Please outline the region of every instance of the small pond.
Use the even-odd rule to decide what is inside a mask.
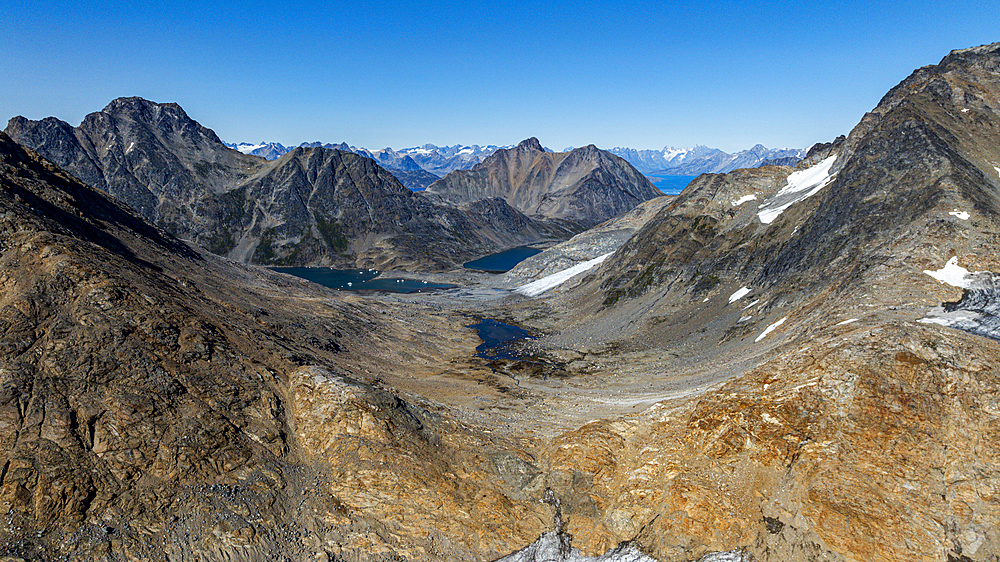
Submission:
[[[296,276],[330,288],[341,290],[354,291],[364,290],[401,293],[427,292],[437,290],[455,288],[456,285],[432,283],[412,279],[390,278],[377,278],[380,272],[373,269],[351,270],[341,270],[328,268],[310,267],[275,267],[271,270]]]
[[[516,361],[521,359],[512,344],[521,340],[534,338],[527,331],[519,327],[495,320],[486,318],[477,318],[478,322],[465,326],[475,329],[483,342],[476,349],[476,356],[490,361],[501,360],[509,360]]]
[[[542,250],[528,246],[520,246],[465,263],[464,268],[485,271],[493,273],[502,273],[508,271],[514,267],[519,263],[532,256],[539,254]]]

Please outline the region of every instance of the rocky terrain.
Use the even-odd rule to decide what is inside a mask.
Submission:
[[[660,559],[676,559],[675,545],[702,540],[713,550],[748,548],[758,560],[996,560],[999,552],[996,511],[1000,467],[995,463],[997,412],[991,398],[998,383],[998,342],[921,321],[942,302],[959,302],[964,289],[938,281],[949,259],[971,271],[997,272],[1000,196],[1000,114],[1000,44],[953,52],[938,65],[922,68],[890,92],[844,141],[816,146],[799,168],[769,167],[700,177],[578,286],[552,298],[530,300],[506,309],[511,316],[550,334],[532,344],[606,380],[620,381],[619,399],[657,403],[642,413],[614,421],[594,422],[561,437],[563,443],[601,442],[602,453],[586,452],[592,475],[609,474],[606,490],[595,493],[609,529],[656,536],[647,552]],[[592,533],[592,519],[574,526],[571,511],[568,526],[577,539]],[[968,306],[990,315],[979,293]],[[751,522],[758,516],[767,524],[763,535]],[[632,468],[619,473],[619,453]]]
[[[1000,343],[985,332],[928,321],[963,308],[991,321],[1000,243],[1000,43],[954,52],[903,80],[846,138],[813,147],[801,163],[704,175],[658,209],[653,202],[581,239],[618,245],[612,255],[569,286],[531,298],[485,284],[432,295],[350,296],[215,256],[180,241],[0,134],[0,361],[0,557],[24,560],[511,560],[712,562],[927,561],[986,562],[1000,560]],[[474,355],[479,338],[465,326],[483,315],[519,323],[537,337],[518,343],[524,360],[488,360]],[[309,171],[309,159],[349,156],[299,149],[295,166]],[[634,232],[619,246],[618,228]]]
[[[634,209],[579,234],[566,241],[549,247],[541,253],[526,259],[502,276],[497,285],[508,288],[513,288],[562,271],[605,254],[616,251],[640,228],[657,214],[671,199],[667,197],[658,197],[643,203]]]
[[[662,195],[646,178],[625,161],[591,145],[565,153],[547,152],[534,137],[510,149],[499,149],[470,170],[453,172],[428,187],[425,193],[431,200],[453,205],[460,205],[486,198],[502,198],[512,206],[530,217],[543,217],[589,228],[632,209],[639,204]]]
[[[6,132],[17,141],[37,151],[92,186],[106,192],[138,211],[143,217],[179,237],[197,243],[215,253],[246,262],[270,265],[331,265],[387,268],[440,269],[504,248],[566,235],[565,228],[531,220],[499,200],[472,201],[462,206],[438,206],[412,193],[370,158],[334,149],[298,148],[271,162],[227,148],[212,131],[191,120],[177,104],[156,104],[140,98],[121,98],[87,117],[77,129],[52,117],[36,122],[19,117],[10,120]]]

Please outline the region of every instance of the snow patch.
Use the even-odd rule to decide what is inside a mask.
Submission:
[[[805,170],[794,172],[787,177],[787,185],[776,194],[759,206],[758,219],[765,224],[770,224],[787,208],[814,195],[831,182],[834,176],[829,173],[838,156],[834,155]]]
[[[965,211],[961,211],[956,208],[955,210],[948,213],[949,215],[954,216],[962,220],[967,220],[970,218],[970,214]]]
[[[598,265],[614,253],[610,252],[585,262],[583,262],[569,268],[514,289],[516,293],[531,297],[536,296],[565,282],[571,278],[584,272]]]
[[[743,316],[745,317],[741,317],[738,321],[738,323],[742,323],[748,321],[752,319],[752,316]]]
[[[834,325],[837,326],[846,325],[858,321],[858,319],[856,318],[850,318],[852,319],[845,320]]]
[[[731,201],[732,206],[736,207],[741,205],[744,203],[757,200],[757,196],[751,194],[749,195],[745,195],[736,200]]]
[[[623,542],[613,549],[602,555],[594,557],[584,555],[581,551],[571,545],[569,537],[552,530],[544,534],[532,544],[516,552],[497,560],[497,562],[658,562],[646,555],[632,542]],[[739,550],[724,552],[716,552],[708,553],[696,562],[749,562],[749,557]]]
[[[996,172],[997,170],[998,175],[1000,175],[1000,167],[996,167],[996,165],[994,168]]]
[[[755,343],[759,342],[767,336],[768,334],[781,325],[788,319],[785,317],[768,326],[767,326],[763,332],[755,339]]]
[[[729,298],[729,302],[730,304],[740,299],[750,293],[752,291],[748,287],[744,286],[732,294]]]
[[[755,300],[748,305],[742,309],[744,311],[752,307],[760,302],[760,300],[758,299],[756,300]]]
[[[935,271],[925,270],[923,272],[941,282],[960,288],[970,288],[970,272],[957,264],[957,255],[948,260],[944,268]]]

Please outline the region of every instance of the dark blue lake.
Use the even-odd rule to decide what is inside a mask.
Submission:
[[[464,268],[499,273],[508,271],[524,260],[530,257],[541,253],[541,250],[527,246],[520,246],[465,263]]]
[[[341,270],[328,268],[308,267],[275,267],[271,270],[296,276],[330,288],[353,291],[366,290],[401,293],[427,292],[433,290],[453,288],[456,285],[431,283],[409,279],[389,278],[375,278],[381,273],[373,269],[361,270]]]
[[[670,195],[678,195],[696,176],[647,176],[651,183],[665,194]]]
[[[512,343],[520,340],[534,338],[527,331],[519,327],[491,319],[479,318],[477,323],[471,324],[465,327],[476,329],[483,343],[476,347],[477,356],[489,360],[517,360],[521,359],[511,347]]]

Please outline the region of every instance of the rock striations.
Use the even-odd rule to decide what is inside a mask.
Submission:
[[[538,502],[508,500],[490,460],[526,455],[515,442],[477,432],[380,388],[379,378],[387,373],[409,373],[448,354],[437,347],[453,338],[474,347],[459,318],[442,322],[440,314],[411,324],[367,304],[305,282],[198,252],[0,134],[0,467],[0,558],[7,560],[315,560],[443,560],[498,557],[534,540],[551,516]],[[422,329],[435,329],[440,339],[421,337]]]
[[[565,153],[546,152],[536,138],[531,138],[510,149],[499,149],[470,170],[455,171],[429,186],[425,193],[433,200],[455,205],[486,198],[499,197],[528,216],[553,219],[588,228],[628,211],[643,202],[663,195],[648,180],[624,160],[591,145]]]
[[[512,294],[488,304],[476,289],[413,300],[341,294],[196,250],[0,134],[0,558],[19,560],[604,560],[809,562],[920,561],[996,562],[1000,551],[1000,342],[942,316],[966,308],[964,319],[994,315],[1000,242],[1000,43],[955,52],[904,80],[845,138],[812,148],[802,163],[704,175],[658,210],[653,203],[557,250],[570,258],[590,239],[619,249],[564,290],[533,298]],[[245,190],[242,201],[316,213],[422,224],[413,207],[394,204],[414,197],[371,160],[339,151],[299,148],[272,164],[229,154],[247,167],[232,188],[216,175],[203,189],[215,194]],[[570,154],[543,156],[531,141],[444,183],[426,212],[456,209],[485,221],[514,206],[567,224],[582,196],[568,188],[552,202],[523,187],[557,176],[576,186],[589,172],[557,174]],[[485,360],[474,355],[479,338],[463,327],[473,313],[518,321],[540,337],[519,343],[528,361]],[[16,125],[28,137],[59,138],[68,163],[98,170],[111,191],[110,169],[73,129],[52,121]],[[233,219],[233,251],[249,253],[239,229],[272,228],[272,248],[305,247],[266,214],[243,213]],[[164,145],[210,146],[211,136],[197,128],[165,126],[156,139]],[[160,191],[149,191],[151,218],[164,223]],[[494,177],[508,192],[490,191],[474,178]],[[310,205],[333,197],[341,211]],[[573,159],[605,158],[586,149]]]
[[[576,288],[543,302],[526,302],[519,316],[552,334],[535,344],[561,356],[590,357],[587,370],[608,377],[647,381],[674,398],[623,420],[594,423],[559,437],[558,443],[590,445],[565,450],[565,464],[592,476],[595,488],[589,492],[604,514],[596,518],[564,508],[568,529],[580,540],[599,535],[595,523],[620,538],[642,536],[648,553],[662,560],[679,560],[700,548],[714,551],[747,550],[757,560],[996,560],[1000,554],[1000,432],[1000,413],[992,399],[1000,388],[1000,344],[993,340],[925,322],[923,316],[942,302],[958,302],[964,289],[939,281],[945,271],[1000,272],[1000,43],[951,53],[940,64],[919,69],[888,94],[845,139],[815,148],[798,168],[768,167],[701,176]],[[979,301],[974,314],[991,314]]]

